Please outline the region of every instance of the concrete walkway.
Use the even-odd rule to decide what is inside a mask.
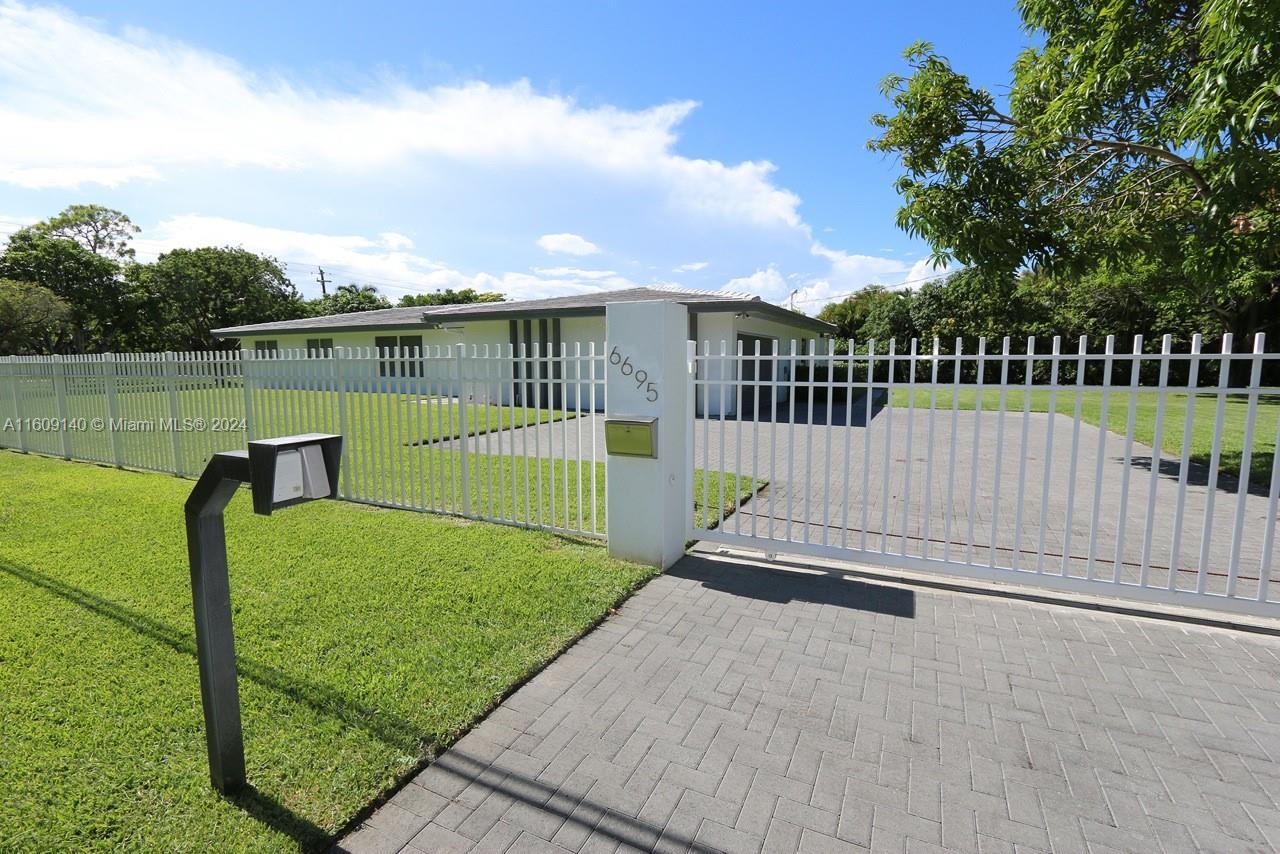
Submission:
[[[652,583],[512,696],[337,847],[347,852],[558,851],[1090,851],[1263,851],[1280,849],[1280,639],[1027,602],[768,569],[692,556]]]

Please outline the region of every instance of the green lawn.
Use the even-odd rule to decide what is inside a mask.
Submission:
[[[503,455],[467,454],[470,513],[544,526],[603,533],[606,527],[606,463]],[[350,459],[353,494],[363,499],[399,506],[462,512],[462,453],[437,446],[397,448],[394,454],[366,460],[354,453]],[[718,504],[722,517],[767,483],[726,471],[722,496],[719,471],[694,472],[694,515],[698,524],[716,520],[715,509]],[[595,477],[593,505],[592,473]],[[483,451],[483,441],[475,444]]]
[[[403,507],[462,512],[462,453],[435,443],[460,437],[464,431],[472,438],[537,423],[555,422],[574,435],[576,412],[480,404],[461,404],[454,399],[349,391],[342,398],[333,390],[255,389],[248,405],[254,437],[313,432],[342,433],[346,444],[345,482],[352,498]],[[540,464],[522,457],[485,455],[496,446],[481,437],[470,443],[469,482],[473,513],[545,526],[601,532],[605,529],[604,462],[595,464],[594,519],[592,505],[592,464],[544,458]],[[246,407],[243,388],[210,384],[203,388],[176,392],[181,417],[201,417],[210,422],[205,432],[180,434],[176,446],[184,474],[197,475],[213,452],[245,446],[244,432],[211,431],[212,418],[243,420]],[[117,435],[125,466],[172,471],[176,444],[171,432],[121,432]],[[117,417],[143,421],[169,418],[170,404],[167,392],[156,392],[150,379],[136,391],[126,387],[117,396]],[[718,472],[710,474],[710,502],[703,501],[704,481],[700,471],[695,481],[696,512],[701,523],[709,505],[723,503],[722,513],[765,484],[726,475],[725,497],[721,503]],[[72,457],[107,462],[115,460],[110,435],[90,430],[70,433]],[[105,417],[108,403],[97,387],[88,385],[66,398],[69,418]],[[38,453],[62,455],[61,438],[55,433],[28,434],[28,447]],[[27,409],[33,417],[56,418],[56,402],[51,395],[37,407],[29,397]],[[0,444],[17,445],[16,433],[0,433]],[[567,506],[564,485],[569,484]]]
[[[250,792],[231,800],[218,797],[208,785],[181,507],[192,481],[0,451],[0,789],[0,850],[321,850],[348,819],[427,755],[450,743],[519,681],[540,666],[654,572],[609,558],[604,546],[540,532],[340,502],[313,502],[267,518],[252,515],[247,494],[237,495],[226,514]],[[719,500],[719,483],[713,474],[706,502],[698,489],[700,520]],[[750,484],[727,480],[724,505],[731,509]],[[470,470],[487,475],[492,458],[480,458]]]
[[[1280,397],[1261,397],[1257,410],[1250,478],[1254,483],[1269,484],[1274,456],[1277,421],[1280,417]],[[1239,475],[1248,405],[1247,396],[1228,394],[1224,409],[1220,470]],[[1191,461],[1209,465],[1216,420],[1217,400],[1215,395],[1196,395],[1192,410]],[[1166,397],[1162,450],[1167,457],[1177,459],[1181,456],[1188,395],[1172,393]],[[1149,445],[1154,441],[1157,405],[1156,394],[1137,393],[1133,434],[1137,441]],[[1112,391],[1107,406],[1107,424],[1110,431],[1124,436],[1127,424],[1130,392]],[[1102,391],[1093,390],[1080,392],[1082,421],[1099,426],[1102,418]],[[1059,414],[1073,417],[1077,393],[1070,391],[1059,391],[1055,407]],[[1033,412],[1049,412],[1050,391],[1031,391],[1030,407]],[[971,387],[962,387],[956,405],[963,410],[974,410],[977,402],[977,390]],[[1024,405],[1024,391],[1007,391],[1006,411],[1021,411]],[[892,395],[893,407],[907,407],[911,394],[908,388],[894,388]],[[983,390],[983,410],[995,411],[999,403],[999,391]],[[936,405],[939,410],[951,410],[953,392],[941,388],[937,393]],[[929,407],[929,391],[916,389],[915,400],[916,407]]]
[[[172,471],[176,451],[183,473],[197,474],[212,452],[243,446],[246,437],[239,425],[247,421],[255,438],[312,431],[343,433],[352,449],[422,444],[463,435],[471,435],[576,417],[573,411],[468,403],[432,396],[351,390],[340,396],[336,391],[319,389],[254,389],[247,402],[242,385],[213,385],[176,391],[172,405],[167,392],[153,390],[151,381],[135,390],[123,385],[113,409],[97,384],[71,388],[66,396],[66,416],[71,419],[117,418],[140,422],[158,422],[169,418],[205,420],[204,429],[181,434],[176,448],[170,431],[119,431],[119,451],[125,466]],[[107,431],[83,430],[70,433],[72,457],[113,461],[116,450]],[[29,391],[24,395],[24,417],[59,419],[57,399],[51,392],[39,396]],[[61,439],[56,433],[28,434],[28,448],[42,453],[61,454]],[[17,447],[17,431],[3,423],[11,413],[8,397],[0,401],[0,444]]]
[[[265,518],[251,515],[247,495],[235,498],[227,516],[251,795],[236,802],[219,798],[208,788],[181,512],[190,481],[5,453],[0,458],[0,721],[5,740],[0,770],[0,848],[7,850],[143,849],[209,851],[314,848],[423,755],[451,741],[517,681],[537,668],[652,572],[610,559],[603,548],[526,530],[322,501]]]

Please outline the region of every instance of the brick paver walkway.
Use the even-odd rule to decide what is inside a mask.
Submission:
[[[1280,639],[1005,599],[766,569],[690,556],[655,581],[521,689],[340,844],[345,851],[760,851],[1242,851],[1280,850]]]

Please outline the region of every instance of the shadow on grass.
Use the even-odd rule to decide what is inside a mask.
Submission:
[[[316,852],[326,849],[333,842],[333,835],[318,825],[290,810],[273,797],[259,791],[251,785],[246,785],[242,790],[224,798],[261,823],[294,840],[301,851]]]
[[[277,668],[237,655],[237,667],[240,676],[307,706],[317,712],[337,718],[347,725],[361,729],[388,745],[401,750],[417,752],[423,747],[423,734],[408,721],[352,700],[331,688],[304,680]],[[30,568],[0,561],[0,570],[60,597],[95,614],[108,618],[136,633],[196,659],[194,627],[189,635],[147,615]]]

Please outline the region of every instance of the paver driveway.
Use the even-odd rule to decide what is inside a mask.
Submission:
[[[1225,593],[1236,521],[1238,480],[1224,474],[1211,489],[1204,466],[1189,465],[1180,527],[1176,510],[1180,460],[1164,456],[1153,476],[1151,447],[1134,441],[1126,468],[1123,436],[1107,431],[1101,444],[1098,426],[1076,424],[1065,415],[957,412],[944,411],[878,408],[867,430],[864,404],[855,404],[847,428],[843,406],[834,411],[830,428],[820,406],[811,424],[698,420],[694,429],[695,467],[740,472],[768,480],[768,487],[725,523],[728,532],[894,553],[1045,571],[1084,577],[1091,571],[1109,581],[1117,571],[1123,581],[1168,586],[1171,564],[1177,564],[1174,583],[1183,590],[1196,590],[1206,519],[1211,536],[1203,555],[1208,593]],[[472,441],[476,453],[523,453],[537,445],[555,457],[586,457],[594,434],[597,460],[605,460],[601,417],[589,416],[565,422],[519,429]],[[1256,487],[1245,498],[1241,523],[1237,596],[1257,596],[1268,505],[1266,490]],[[1280,571],[1273,571],[1267,598],[1280,602]],[[1075,478],[1070,464],[1073,439],[1077,445]],[[1149,525],[1151,549],[1144,550]],[[945,527],[949,508],[953,525]]]
[[[615,850],[830,851],[1269,851],[1280,845],[1280,639],[1013,600],[860,581],[839,575],[803,574],[690,556],[648,586],[512,696],[339,845],[346,851],[611,851]]]

